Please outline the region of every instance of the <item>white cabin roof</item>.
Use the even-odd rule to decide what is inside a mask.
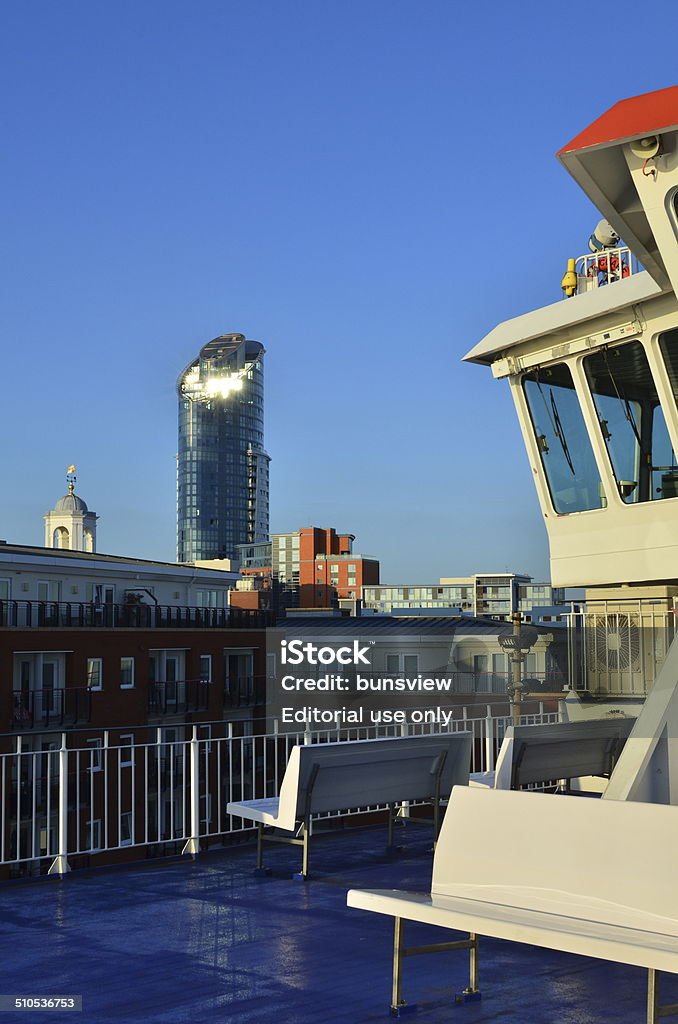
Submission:
[[[566,300],[564,299],[503,322],[496,327],[463,357],[465,361],[488,364],[521,344],[591,320],[597,317],[654,297],[662,293],[662,289],[646,271],[625,279]]]

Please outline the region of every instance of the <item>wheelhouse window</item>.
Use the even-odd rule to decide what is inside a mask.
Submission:
[[[602,435],[605,442],[621,497],[625,503],[641,503],[672,496],[669,491],[678,479],[678,471],[656,387],[644,348],[640,342],[634,341],[622,345],[606,347],[584,358],[584,367],[593,398]]]
[[[565,364],[558,364],[526,373],[521,380],[529,409],[538,448],[554,508],[560,515],[602,508],[606,502],[600,477],[569,367]]]
[[[674,398],[678,406],[678,330],[671,330],[660,337],[660,348],[669,379]],[[660,485],[663,497],[678,497],[678,469],[672,469],[662,474]],[[674,196],[674,204],[678,196],[678,190]]]

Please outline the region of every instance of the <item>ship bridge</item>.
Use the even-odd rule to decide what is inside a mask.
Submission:
[[[466,360],[490,365],[495,377],[509,380],[548,535],[553,585],[610,588],[635,585],[634,593],[661,594],[671,602],[678,591],[678,240],[678,86],[619,102],[558,152],[561,162],[596,206],[620,241],[617,246],[570,263],[577,280],[561,301],[500,324],[467,354]]]

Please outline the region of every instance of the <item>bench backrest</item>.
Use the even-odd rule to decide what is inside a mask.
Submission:
[[[601,801],[584,797],[457,787],[452,792],[434,856],[432,892],[435,901],[461,897],[513,908],[539,910],[644,930],[658,930],[678,937],[678,887],[675,882],[678,859],[678,807],[634,802]]]
[[[537,725],[509,726],[497,760],[496,773],[496,788],[517,788],[523,785],[561,779],[569,779],[592,775],[610,774],[635,723],[635,718],[615,718]]]
[[[437,783],[440,796],[447,797],[453,786],[468,783],[472,748],[472,733],[459,733],[300,745],[292,749],[281,787],[278,816],[280,820],[299,820],[306,815],[411,800],[423,800],[434,797]]]

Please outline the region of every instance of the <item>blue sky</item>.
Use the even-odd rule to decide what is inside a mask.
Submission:
[[[546,537],[506,384],[494,381],[489,370],[460,363],[461,356],[500,320],[558,299],[565,259],[583,252],[597,215],[552,154],[619,98],[674,84],[676,4],[657,0],[648,15],[624,0],[614,5],[458,4],[450,0],[201,0],[194,2],[11,1],[3,5],[0,62],[5,108],[0,141],[2,212],[3,483],[0,496],[0,537],[16,543],[42,543],[42,515],[65,489],[65,468],[77,463],[79,492],[99,514],[99,550],[171,560],[175,557],[176,376],[204,343],[219,334],[238,330],[266,344],[266,445],[271,457],[271,529],[278,532],[316,523],[354,532],[358,550],[380,557],[385,582],[433,582],[440,576],[509,568],[547,576]]]

